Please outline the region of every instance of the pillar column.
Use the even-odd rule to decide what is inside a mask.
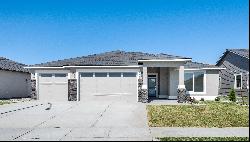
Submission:
[[[147,71],[147,67],[143,67],[143,82],[142,89],[147,89],[148,87],[148,78]]]
[[[179,69],[179,81],[178,88],[184,88],[185,90],[184,79],[184,66],[180,66]]]
[[[178,95],[177,98],[178,103],[181,103],[186,102],[187,99],[185,86],[184,81],[184,66],[180,66],[179,69],[179,84],[177,90]]]
[[[143,67],[143,78],[142,78],[143,80],[141,88],[138,90],[138,101],[140,102],[147,103],[148,101],[148,89],[147,91],[148,85],[148,78],[147,71],[147,67]]]

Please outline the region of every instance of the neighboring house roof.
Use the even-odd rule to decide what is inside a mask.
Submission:
[[[228,51],[241,56],[244,57],[248,58],[249,60],[249,49],[227,49],[227,51]]]
[[[0,57],[0,70],[4,70],[11,71],[22,72],[26,73],[30,72],[26,69],[24,69],[24,66],[26,65],[19,63],[18,63],[14,61],[4,58],[5,57]]]
[[[242,57],[249,59],[249,49],[226,49],[226,50],[217,62],[216,65],[220,65],[219,64],[224,58],[228,53],[233,53]]]
[[[161,53],[159,54],[152,54],[140,52],[127,52],[118,50],[118,51],[105,52],[105,53],[91,55],[68,59],[55,61],[40,64],[36,64],[32,66],[45,67],[52,67],[71,66],[123,66],[134,65],[138,65],[138,60],[142,60],[159,59],[192,59],[187,57],[175,56]]]

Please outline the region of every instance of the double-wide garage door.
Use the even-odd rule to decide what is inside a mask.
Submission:
[[[41,73],[43,74],[39,74],[39,100],[46,101],[67,101],[68,99],[68,78],[66,73]]]
[[[117,95],[124,96],[132,96],[133,99],[136,99],[137,95],[137,72],[83,72],[79,74],[79,78],[80,100],[89,99],[90,97],[103,96]],[[67,73],[39,73],[39,91],[38,89],[39,96],[39,100],[46,101],[68,101],[68,78]]]
[[[137,90],[137,73],[135,72],[83,72],[85,73],[80,73],[80,96],[81,100],[82,100],[89,97],[99,96],[118,95],[126,96],[127,95],[133,95],[135,99],[136,98]]]

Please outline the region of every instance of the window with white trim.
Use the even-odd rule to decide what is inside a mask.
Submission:
[[[103,72],[96,72],[95,75],[95,77],[107,77],[107,73]]]
[[[43,73],[39,75],[42,77],[52,77],[52,74],[48,73]]]
[[[66,77],[68,75],[64,73],[57,73],[56,72],[55,77]]]
[[[124,72],[123,75],[123,77],[136,77],[136,74],[138,73],[132,72]]]
[[[109,77],[121,77],[121,73],[117,72],[110,72],[109,75]]]
[[[91,72],[84,72],[86,73],[81,73],[81,77],[93,77],[93,73]]]
[[[189,93],[196,93],[205,92],[204,85],[205,84],[204,81],[205,83],[204,78],[205,78],[204,75],[206,73],[202,72],[198,71],[200,72],[185,72],[184,79],[185,88],[186,88]]]
[[[234,77],[235,78],[234,83],[234,88],[237,89],[242,89],[242,74],[235,74]]]
[[[193,91],[193,73],[185,73],[185,87],[187,91]]]

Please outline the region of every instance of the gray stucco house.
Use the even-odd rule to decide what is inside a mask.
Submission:
[[[29,97],[30,95],[30,89],[31,89],[29,84],[30,80],[30,74],[28,70],[23,68],[25,65],[16,62],[2,57],[0,57],[0,99],[20,98]]]
[[[167,99],[177,99],[177,90],[185,88],[190,96],[199,99],[211,100],[218,96],[219,78],[219,72],[222,68],[212,65],[204,64],[190,61],[193,60],[190,58],[165,54],[153,54],[137,52],[113,51],[104,53],[50,62],[27,67],[30,71],[33,84],[33,96],[40,100],[61,101],[76,100],[78,101],[100,95],[116,95],[133,96],[134,101],[142,101],[149,98],[158,99],[158,98]]]
[[[228,95],[231,89],[235,89],[237,95],[244,95],[244,96],[248,94],[249,84],[249,49],[227,49],[223,54],[217,63],[217,66],[224,68],[226,68],[226,70],[221,70],[220,73],[220,82],[219,89],[220,87],[219,94],[222,95]]]

